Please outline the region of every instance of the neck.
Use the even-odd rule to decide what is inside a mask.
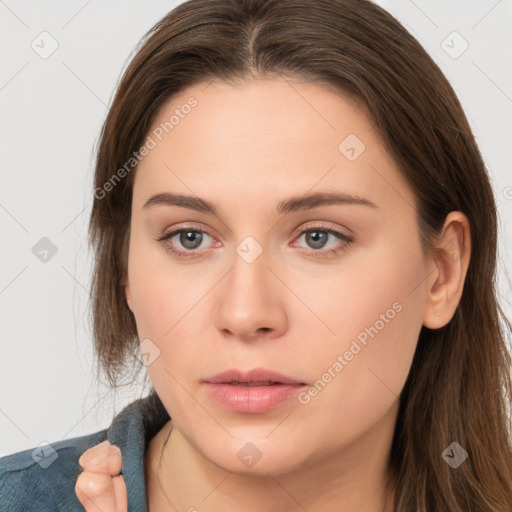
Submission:
[[[278,510],[285,512],[357,512],[390,512],[394,510],[393,495],[386,495],[385,483],[389,475],[387,465],[398,405],[397,403],[382,421],[356,440],[334,453],[305,460],[292,470],[278,474],[267,473],[268,476],[248,476],[227,471],[208,460],[191,445],[174,423],[169,422],[150,443],[146,460],[146,471],[148,510],[152,512],[175,510],[210,512],[221,510],[226,512],[239,511],[242,503],[244,511]]]

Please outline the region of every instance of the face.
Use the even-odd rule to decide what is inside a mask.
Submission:
[[[345,449],[379,429],[394,424],[399,394],[407,377],[422,323],[428,269],[422,254],[416,218],[416,200],[383,145],[366,111],[348,98],[317,83],[264,79],[241,85],[200,84],[181,92],[161,109],[149,133],[151,148],[138,167],[134,185],[126,292],[128,303],[134,314],[151,381],[176,426],[198,453],[228,471],[279,474]],[[212,385],[203,382],[226,370],[237,369],[245,372],[257,368],[271,370],[303,384],[299,386],[257,386]],[[250,471],[239,454],[262,456]],[[179,202],[164,194],[191,196]],[[236,399],[250,401],[236,409]]]

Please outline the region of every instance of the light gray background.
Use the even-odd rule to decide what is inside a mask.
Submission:
[[[2,47],[0,74],[1,121],[0,125],[1,157],[0,219],[1,225],[0,278],[0,456],[46,443],[79,436],[105,428],[124,405],[148,392],[137,385],[114,394],[106,386],[94,384],[91,336],[87,311],[91,260],[86,241],[86,230],[92,195],[93,148],[119,78],[141,36],[179,2],[162,1],[28,1],[0,0],[0,39]],[[508,315],[512,317],[510,274],[512,203],[511,143],[512,139],[512,47],[511,42],[512,4],[510,0],[435,1],[427,0],[383,0],[378,2],[396,16],[420,41],[447,76],[458,95],[471,124],[493,180],[500,216],[500,287],[502,304]],[[57,246],[57,253],[44,263],[33,254],[32,247],[45,236]],[[46,30],[58,44],[57,50],[44,60],[30,45],[50,48],[50,38],[39,35]],[[465,44],[466,40],[469,48],[455,59]]]

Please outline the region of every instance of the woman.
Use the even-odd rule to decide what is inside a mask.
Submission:
[[[122,377],[137,345],[153,387],[151,395],[128,406],[106,430],[52,445],[59,458],[45,470],[24,452],[4,459],[0,504],[7,509],[46,510],[105,510],[272,511],[510,511],[512,507],[512,450],[507,412],[512,394],[511,361],[502,330],[511,327],[497,303],[494,282],[496,259],[496,206],[486,169],[458,99],[438,67],[418,43],[393,17],[368,0],[322,0],[314,3],[298,0],[191,0],[176,7],[149,32],[122,79],[102,131],[97,160],[90,234],[96,257],[92,297],[96,348],[100,363],[115,386]]]

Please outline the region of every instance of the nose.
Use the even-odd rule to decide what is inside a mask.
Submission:
[[[233,259],[233,266],[217,290],[218,295],[217,300],[218,304],[215,315],[216,328],[222,333],[224,337],[246,341],[255,341],[259,339],[272,339],[281,336],[287,328],[287,317],[285,309],[286,288],[276,275],[276,271],[269,266],[270,260],[264,250],[254,261],[246,260],[237,253]]]

